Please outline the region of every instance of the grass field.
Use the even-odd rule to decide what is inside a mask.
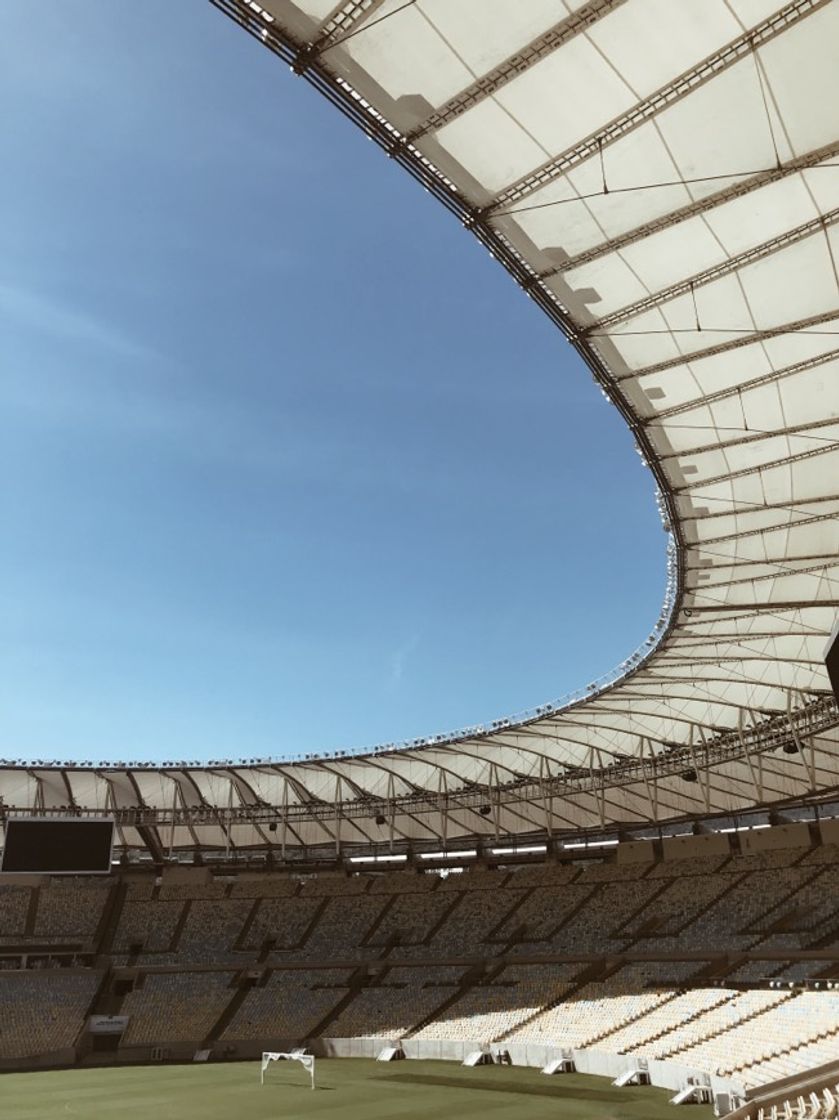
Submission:
[[[284,1117],[325,1117],[346,1120],[476,1120],[483,1117],[493,1120],[653,1120],[674,1115],[667,1091],[649,1088],[614,1089],[606,1079],[577,1075],[542,1076],[537,1070],[505,1067],[463,1068],[456,1063],[419,1061],[379,1064],[369,1060],[317,1060],[317,1091],[310,1090],[308,1074],[298,1063],[274,1063],[263,1088],[259,1085],[259,1063],[90,1069],[0,1075],[0,1113],[5,1120],[67,1120],[73,1116],[85,1120],[272,1120]],[[708,1120],[712,1115],[711,1107],[692,1107],[688,1114],[696,1120]]]

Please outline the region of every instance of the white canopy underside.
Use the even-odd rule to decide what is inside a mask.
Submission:
[[[357,0],[335,6],[330,0],[211,0],[351,111],[381,144],[443,196],[559,323],[635,431],[641,452],[655,474],[675,539],[675,612],[663,611],[652,652],[609,687],[562,712],[412,748],[272,765],[99,770],[10,768],[0,773],[0,794],[8,807],[63,805],[194,810],[192,826],[178,824],[167,838],[176,846],[261,846],[278,839],[239,813],[278,806],[294,826],[283,830],[288,843],[409,839],[564,830],[657,820],[801,798],[836,786],[839,742],[823,657],[839,602],[839,4],[833,0],[614,0]],[[770,726],[800,749],[758,751],[764,729]],[[728,732],[726,760],[706,770],[710,744]],[[199,812],[213,806],[239,819],[226,830]],[[628,772],[626,760],[655,757],[662,763]],[[679,772],[666,773],[670,757],[681,759]],[[685,758],[699,780],[684,781]]]

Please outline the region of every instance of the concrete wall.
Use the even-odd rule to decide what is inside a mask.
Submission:
[[[64,1049],[24,1058],[14,1058],[0,1059],[0,1071],[32,1070],[70,1066],[75,1065],[76,1057],[75,1049],[71,1048]]]
[[[690,835],[664,838],[662,842],[662,850],[665,860],[676,860],[729,855],[731,851],[728,835],[717,833],[712,834]]]
[[[702,1071],[670,1061],[649,1060],[647,1067],[652,1085],[676,1092],[687,1084],[690,1078],[712,1085],[714,1093],[736,1092],[739,1087],[726,1079],[711,1077]],[[469,1053],[482,1048],[482,1044],[474,1041],[416,1040],[403,1040],[402,1046],[408,1059],[427,1060],[462,1061]],[[571,1051],[577,1070],[582,1073],[614,1079],[627,1070],[639,1065],[634,1058],[595,1049],[575,1050]],[[321,1040],[312,1047],[314,1053],[330,1057],[359,1057],[374,1058],[392,1040],[359,1038],[349,1039],[328,1038]],[[506,1049],[514,1065],[541,1069],[551,1060],[563,1057],[565,1050],[544,1044],[512,1043],[493,1044],[493,1049]]]
[[[771,828],[746,831],[739,833],[741,850],[744,854],[798,847],[810,847],[811,841],[808,824],[803,822],[772,826]]]
[[[651,862],[655,859],[653,840],[640,840],[638,841],[628,841],[618,844],[616,851],[616,860],[619,864],[643,862]]]
[[[839,844],[839,819],[821,820],[819,825],[822,842],[825,844]]]
[[[652,1085],[675,1092],[685,1086],[691,1078],[710,1084],[716,1099],[734,1104],[742,1092],[737,1085],[674,1062],[650,1060],[646,1065]],[[323,1038],[312,1041],[310,1049],[317,1057],[374,1059],[393,1040],[378,1038]],[[407,1059],[462,1062],[469,1053],[483,1048],[477,1041],[417,1040],[406,1039],[401,1043]],[[638,1064],[633,1058],[594,1049],[571,1051],[577,1070],[581,1073],[613,1079]],[[216,1060],[258,1060],[265,1050],[290,1051],[300,1044],[298,1039],[271,1038],[218,1044],[213,1047],[212,1057]],[[499,1043],[492,1048],[507,1050],[514,1066],[541,1069],[551,1061],[566,1056],[567,1051],[562,1048],[533,1043]],[[84,1066],[105,1066],[152,1063],[153,1048],[149,1046],[126,1046],[113,1053],[89,1053],[78,1063]],[[31,1070],[73,1066],[77,1061],[75,1050],[69,1049],[22,1060],[0,1060],[0,1071]],[[172,1043],[161,1048],[166,1062],[190,1063],[202,1043],[196,1041]]]
[[[162,873],[163,883],[169,885],[180,883],[186,883],[196,886],[209,884],[212,880],[211,869],[207,867],[198,867],[183,865],[172,865],[164,868]]]

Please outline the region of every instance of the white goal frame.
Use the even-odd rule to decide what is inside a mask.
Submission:
[[[315,1091],[315,1059],[313,1055],[307,1054],[300,1050],[295,1050],[291,1052],[263,1052],[261,1061],[260,1084],[264,1085],[266,1071],[273,1061],[284,1060],[292,1060],[299,1061],[309,1072],[311,1080],[311,1089]]]

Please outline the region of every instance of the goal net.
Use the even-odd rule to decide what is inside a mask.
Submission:
[[[300,1062],[309,1073],[311,1081],[311,1089],[315,1090],[315,1060],[313,1055],[306,1054],[301,1050],[295,1050],[291,1052],[263,1052],[261,1062],[260,1083],[264,1085],[266,1072],[273,1061],[287,1060]]]

